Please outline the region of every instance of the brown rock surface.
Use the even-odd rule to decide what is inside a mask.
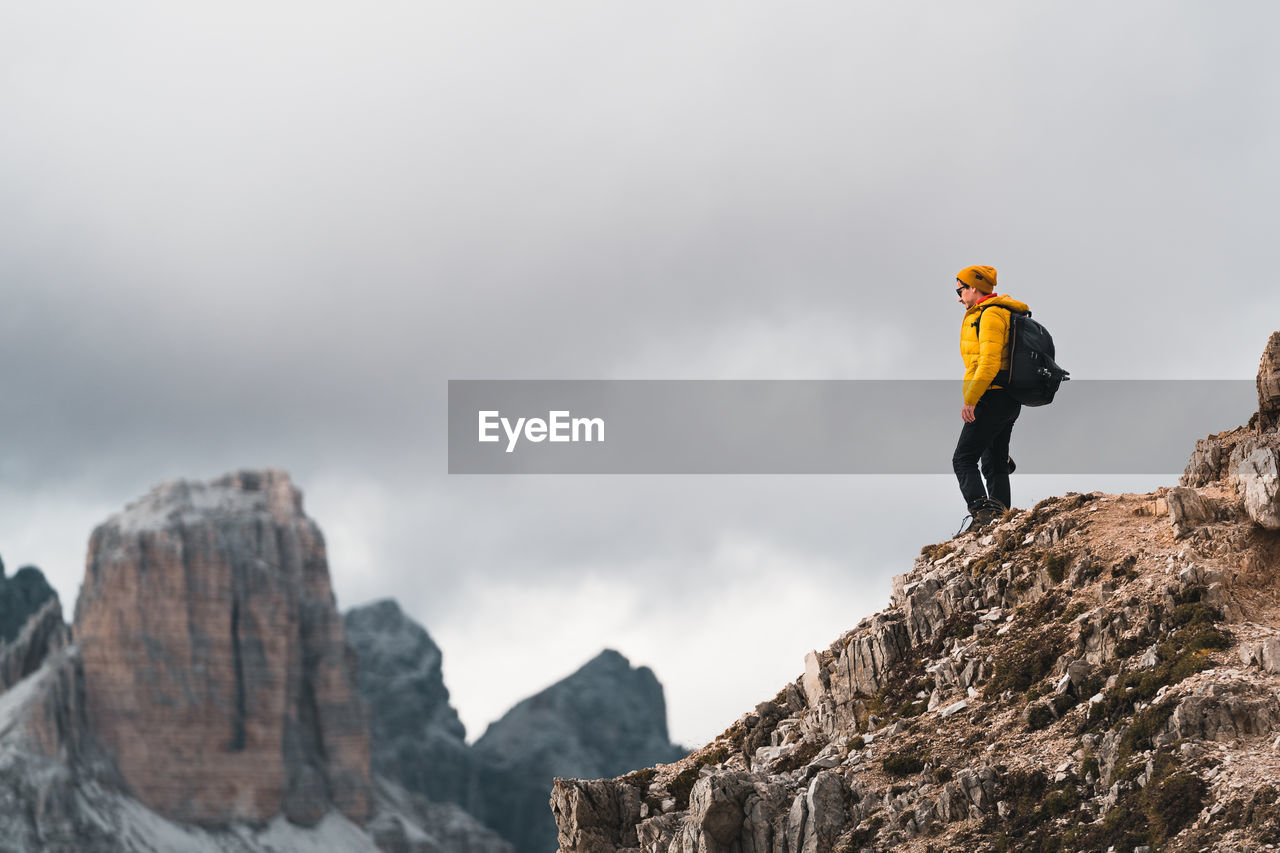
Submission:
[[[1265,432],[1275,430],[1280,426],[1280,331],[1275,331],[1270,337],[1261,359],[1257,379],[1257,385],[1259,400],[1259,429]]]
[[[1262,447],[1255,450],[1242,460],[1236,470],[1237,478],[1245,510],[1251,519],[1263,527],[1272,530],[1280,530],[1280,452],[1273,448]]]
[[[85,580],[76,609],[74,632],[82,656],[85,712],[91,733],[112,757],[128,790],[145,805],[174,820],[210,825],[264,820],[282,812],[295,823],[315,824],[332,805],[359,823],[369,817],[371,789],[367,712],[355,691],[352,665],[332,593],[323,538],[317,526],[303,513],[301,494],[282,471],[244,471],[205,484],[180,481],[162,485],[97,528],[91,536]]]
[[[1262,357],[1256,379],[1258,395],[1258,410],[1248,424],[1198,440],[1180,480],[1182,486],[1199,487],[1222,481],[1235,488],[1239,485],[1239,471],[1242,463],[1258,449],[1280,450],[1280,331],[1272,332]]]
[[[1275,663],[1280,647],[1280,540],[1259,533],[1222,484],[1201,491],[1162,489],[1147,495],[1068,494],[1010,514],[992,527],[925,548],[912,570],[895,579],[891,604],[805,660],[805,674],[684,760],[610,780],[557,780],[552,799],[562,853],[680,852],[828,853],[844,850],[1131,850],[1146,846],[1172,851],[1258,850],[1280,823],[1247,814],[1253,797],[1273,805],[1280,762],[1280,664]],[[1127,820],[1156,796],[1182,805],[1159,825]],[[639,801],[638,811],[616,805]]]

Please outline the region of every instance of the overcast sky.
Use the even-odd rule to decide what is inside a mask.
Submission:
[[[921,545],[948,537],[964,512],[950,477],[451,477],[445,473],[445,381],[454,378],[959,378],[954,272],[971,263],[997,266],[1000,285],[1049,324],[1073,378],[1250,378],[1280,312],[1274,252],[1280,123],[1275,4],[1194,2],[665,2],[95,3],[0,3],[0,551],[9,566],[40,564],[71,612],[92,526],[166,478],[211,478],[233,468],[271,466],[290,470],[325,533],[340,607],[393,595],[443,646],[447,682],[472,738],[515,701],[567,674],[607,645],[653,668],[666,686],[673,737],[692,745],[706,740],[803,671],[803,657],[887,601],[889,576],[908,570]],[[1175,477],[1014,478],[1015,504],[1070,489],[1146,490]]]

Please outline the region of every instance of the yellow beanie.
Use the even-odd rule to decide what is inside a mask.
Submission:
[[[997,273],[993,267],[987,266],[969,266],[960,271],[957,275],[957,280],[983,293],[992,293],[996,287]]]

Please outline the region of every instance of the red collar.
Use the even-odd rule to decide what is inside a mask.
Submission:
[[[986,295],[975,303],[975,307],[988,299],[992,298],[998,295],[994,290],[991,294]]]

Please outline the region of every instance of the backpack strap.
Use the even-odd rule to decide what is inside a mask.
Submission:
[[[1011,316],[1021,316],[1032,317],[1032,311],[1021,312],[1004,305],[994,304],[990,305],[982,306],[978,315],[973,324],[976,330],[980,331],[980,321],[983,313],[990,308],[1000,308],[1009,312]]]
[[[992,385],[997,384],[1003,387],[1008,385],[1012,369],[1012,359],[1016,335],[1016,325],[1013,321],[1015,316],[1031,317],[1031,311],[1021,312],[1004,305],[992,304],[981,308],[972,325],[973,325],[980,341],[980,323],[983,313],[990,308],[1000,308],[1009,312],[1010,316],[1009,325],[1009,332],[1006,343],[1006,350],[1008,354],[1009,368],[998,371],[996,375],[992,380]]]

